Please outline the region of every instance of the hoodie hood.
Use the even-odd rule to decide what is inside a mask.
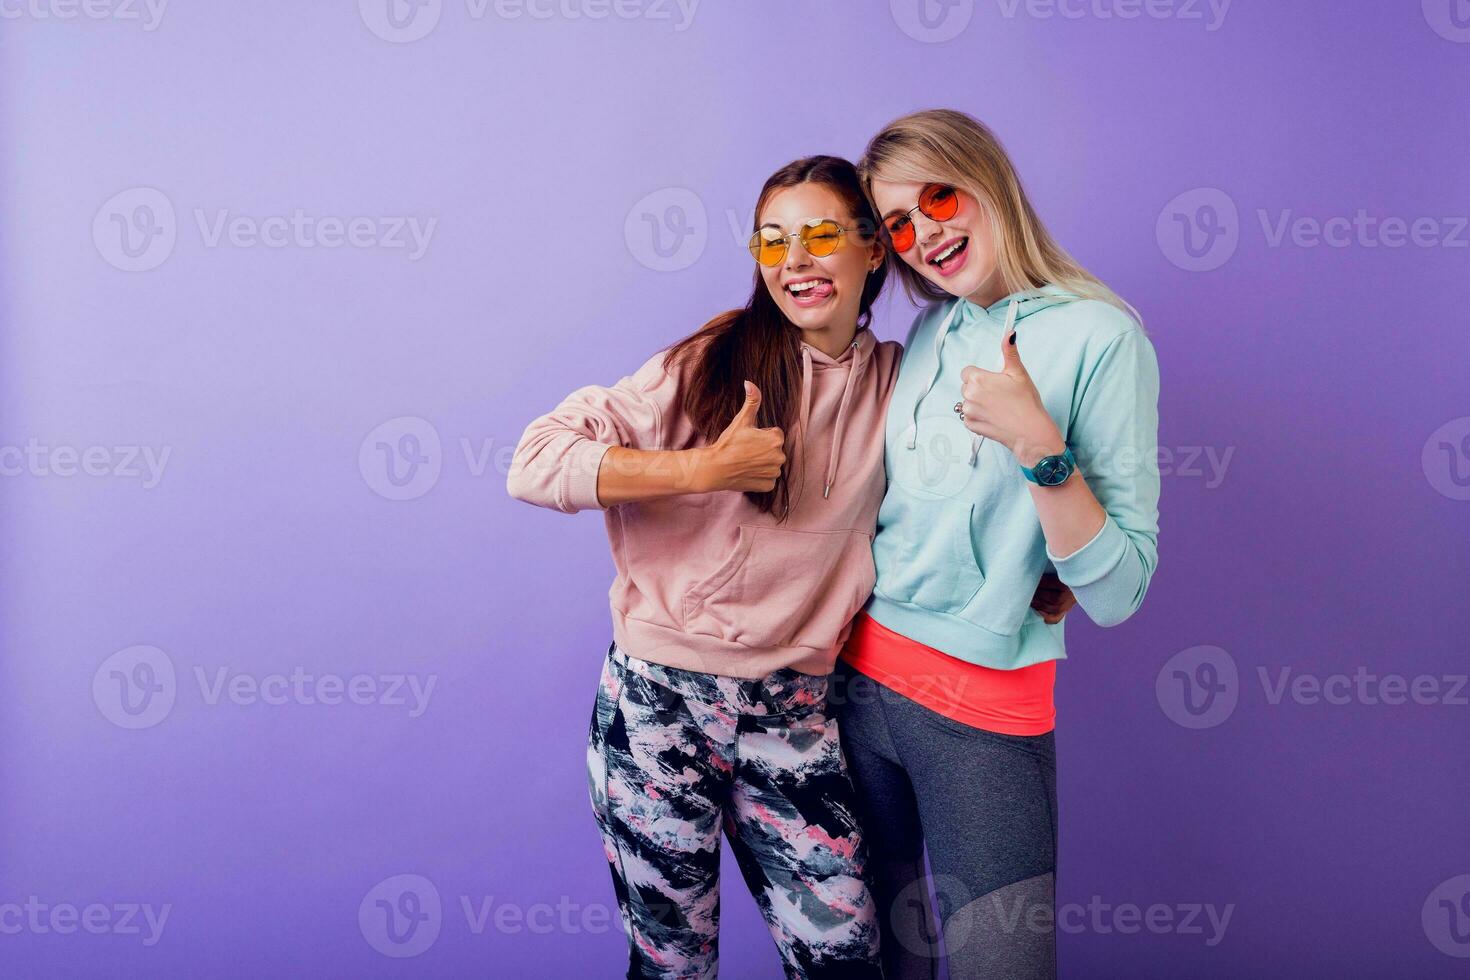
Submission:
[[[823,482],[823,498],[827,499],[838,473],[844,431],[847,423],[853,393],[871,361],[876,341],[871,331],[865,327],[860,329],[850,343],[836,359],[805,342],[801,344],[802,368],[802,383],[800,421],[804,453],[809,424],[815,372],[831,370],[846,371],[845,382],[835,421],[832,441]],[[803,455],[803,467],[807,461]]]
[[[995,322],[1005,322],[1013,305],[1016,309],[1014,321],[1018,322],[1043,310],[1076,301],[1079,297],[1057,286],[1048,285],[1035,289],[1019,291],[1002,298],[987,307],[982,307],[962,297],[956,299],[954,305],[960,308],[959,318],[962,323],[972,322],[984,316]]]
[[[984,320],[1003,325],[1003,333],[1007,333],[1022,320],[1044,310],[1075,301],[1079,297],[1053,285],[1015,292],[986,307],[982,307],[961,296],[953,300],[935,336],[934,346],[935,362],[931,375],[921,388],[911,407],[910,420],[913,424],[906,445],[907,450],[915,450],[917,443],[917,421],[922,403],[932,390],[942,372],[942,349],[951,330]],[[972,467],[976,465],[983,437],[973,435],[968,463]]]

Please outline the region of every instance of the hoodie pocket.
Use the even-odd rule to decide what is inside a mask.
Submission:
[[[688,590],[683,598],[684,630],[692,634],[716,636],[729,642],[759,648],[787,646],[828,647],[835,644],[838,635],[870,595],[875,579],[871,534],[855,530],[811,531],[760,525],[740,525],[736,549],[711,575]]]
[[[933,611],[955,614],[965,607],[984,586],[985,576],[974,546],[972,535],[975,504],[964,505],[951,497],[930,498],[911,492],[895,481],[890,483],[881,508],[874,552],[881,573],[875,592],[885,598]]]
[[[963,619],[1000,636],[1015,636],[1029,619],[1034,618],[1039,622],[1041,617],[1029,607],[1035,591],[1035,583],[1029,585],[1027,591],[1016,588],[1015,583],[1020,580],[1019,576],[1005,584],[997,583],[981,588],[963,610],[956,613]]]

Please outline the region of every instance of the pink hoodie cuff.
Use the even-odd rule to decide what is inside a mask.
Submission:
[[[599,443],[589,439],[578,443],[569,450],[561,476],[558,497],[558,508],[567,513],[574,513],[582,510],[605,509],[599,500],[597,494],[598,475],[603,456],[613,447],[609,444]]]

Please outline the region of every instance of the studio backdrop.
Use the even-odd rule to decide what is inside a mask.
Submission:
[[[1057,914],[1063,977],[1452,977],[1470,970],[1469,685],[1470,369],[1470,9],[1463,0],[1357,4],[1242,0],[336,0],[320,3],[0,0],[0,782],[0,975],[8,977],[618,977],[627,955],[587,790],[583,746],[610,625],[611,562],[600,515],[533,510],[507,496],[509,458],[526,424],[581,384],[609,384],[749,294],[753,265],[745,248],[760,183],[785,162],[815,152],[854,157],[889,119],[926,106],[961,108],[996,130],[1055,237],[1143,314],[1162,377],[1160,471],[1159,567],[1141,612],[1108,630],[1074,610],[1057,683],[1060,844]],[[770,938],[727,853],[721,967],[730,978],[780,976]],[[915,308],[892,286],[873,321],[879,338],[903,340]]]

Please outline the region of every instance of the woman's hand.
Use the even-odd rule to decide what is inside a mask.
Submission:
[[[599,504],[604,507],[690,494],[727,490],[763,492],[772,490],[785,462],[783,433],[779,427],[759,428],[754,425],[762,396],[756,386],[746,381],[746,401],[725,431],[713,444],[689,450],[640,450],[613,446],[602,455],[597,476],[596,492]]]
[[[1064,452],[1065,442],[1043,403],[1038,390],[1022,362],[1015,343],[1016,334],[1013,328],[1001,341],[1004,365],[999,373],[968,365],[962,372],[962,422],[975,434],[995,440],[1008,448],[1023,466],[1032,467],[1043,457]]]
[[[1035,609],[1047,624],[1058,624],[1076,604],[1077,600],[1071,589],[1060,581],[1054,573],[1044,573],[1031,602],[1031,608]]]
[[[767,492],[773,490],[785,461],[783,430],[778,427],[760,428],[755,425],[762,396],[758,388],[748,379],[745,383],[746,400],[727,428],[714,443],[691,451],[697,454],[694,470],[695,493],[728,490],[743,492]]]

